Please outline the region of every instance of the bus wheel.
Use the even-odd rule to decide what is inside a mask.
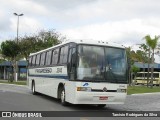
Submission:
[[[61,103],[63,106],[67,105],[67,102],[65,100],[65,92],[64,87],[61,91],[60,97]]]
[[[32,94],[35,95],[36,93],[35,88],[35,84],[36,83],[32,82]]]
[[[105,104],[98,104],[97,107],[99,108],[103,108],[107,105]]]

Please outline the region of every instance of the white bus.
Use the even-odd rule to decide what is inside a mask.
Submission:
[[[127,92],[128,70],[127,63],[126,52],[124,47],[118,44],[99,41],[81,40],[76,40],[74,41],[66,41],[63,43],[49,48],[35,53],[30,54],[29,58],[29,62],[28,81],[33,94],[37,92],[56,98],[60,99],[62,105],[66,105],[67,103],[78,104],[95,104],[100,107],[104,107],[107,104],[123,104],[125,100]]]

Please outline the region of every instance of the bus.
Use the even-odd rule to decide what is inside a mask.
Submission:
[[[33,94],[40,93],[59,99],[60,99],[62,105],[66,105],[67,103],[76,104],[94,104],[100,107],[104,107],[107,104],[123,104],[125,100],[127,92],[128,74],[128,69],[126,53],[125,47],[121,45],[114,43],[110,43],[102,41],[82,40],[69,40],[60,44],[35,53],[30,54],[29,58],[28,81],[29,86],[31,89]]]
[[[147,83],[147,78],[148,72],[138,72],[134,81],[136,85],[141,84],[142,85],[146,85]],[[154,72],[153,75],[153,85],[159,86],[160,84],[160,72]],[[151,72],[149,72],[149,80],[148,82],[150,85],[151,81]]]

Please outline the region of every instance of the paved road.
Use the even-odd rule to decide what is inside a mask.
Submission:
[[[87,110],[92,111],[136,111],[160,111],[160,93],[149,94],[139,95],[128,95],[126,101],[124,105],[106,105],[108,106],[102,109],[98,109],[96,106],[84,105],[76,105],[62,106],[58,100],[44,95],[38,94],[40,95],[32,95],[30,90],[25,86],[8,85],[4,84],[0,84],[0,111],[83,111]],[[78,120],[92,120],[89,118],[84,118],[80,117],[82,118],[78,118]],[[101,120],[104,118],[99,118],[97,119]],[[72,120],[73,118],[69,119]],[[94,120],[95,118],[91,119]]]
[[[62,111],[70,111],[89,110],[93,110],[112,111],[160,111],[160,93],[151,94],[137,95],[128,95],[126,101],[124,105],[107,105],[105,108],[101,109],[96,108],[98,107],[87,105],[70,105],[66,107],[61,105],[59,101],[56,99],[44,95],[38,94],[40,95],[32,95],[30,90],[25,86],[8,85],[4,84],[0,84],[0,111],[12,111],[10,110],[17,111]]]

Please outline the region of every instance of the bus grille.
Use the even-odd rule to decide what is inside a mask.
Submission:
[[[97,92],[104,92],[104,91],[100,89],[93,89],[90,91]],[[106,91],[105,92],[117,92],[117,90],[108,90]]]

